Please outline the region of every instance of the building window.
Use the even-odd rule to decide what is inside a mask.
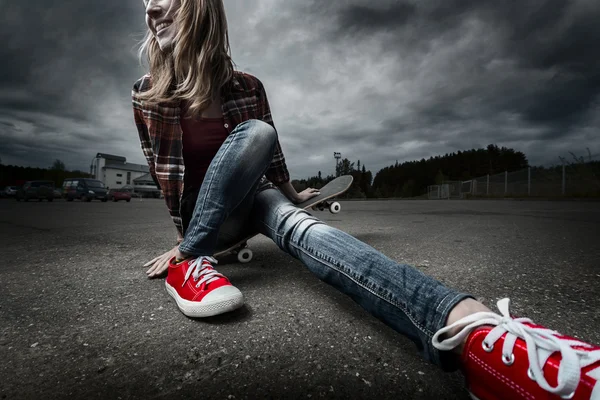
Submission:
[[[127,172],[127,185],[130,185],[131,183],[131,172]]]
[[[121,181],[117,181],[116,183],[117,185],[121,185],[123,183]]]
[[[117,174],[117,177],[121,177],[124,175],[121,174]]]

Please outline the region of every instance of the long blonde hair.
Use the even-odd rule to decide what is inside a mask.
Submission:
[[[153,103],[173,102],[182,100],[189,102],[191,113],[196,115],[210,106],[214,95],[224,86],[230,82],[233,76],[233,62],[231,58],[227,23],[223,0],[181,0],[181,6],[174,18],[178,28],[172,50],[162,51],[151,30],[147,31],[139,50],[138,55],[142,65],[144,56],[148,62],[152,84],[149,90],[140,94],[140,99]]]

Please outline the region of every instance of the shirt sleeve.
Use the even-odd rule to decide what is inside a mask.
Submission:
[[[159,182],[156,176],[154,156],[151,142],[147,126],[144,121],[143,116],[143,112],[134,90],[132,93],[134,120],[137,128],[142,150],[147,162],[151,176],[158,188],[161,187]]]
[[[144,82],[144,77],[134,84],[132,91],[132,97],[134,120],[139,136],[142,151],[149,167],[149,172],[157,187],[163,191],[165,200],[171,217],[180,236],[183,237],[183,231],[182,222],[178,207],[173,207],[170,200],[178,194],[170,187],[168,181],[165,187],[162,186],[156,174],[156,168],[154,148],[148,127],[144,118],[144,113],[141,102],[139,99],[138,94],[143,86]]]
[[[278,186],[287,182],[290,180],[289,174],[279,140],[277,138],[276,146],[272,162],[265,174],[268,180]],[[274,125],[265,89],[262,83],[257,78],[258,84],[259,119],[269,124],[277,131]]]

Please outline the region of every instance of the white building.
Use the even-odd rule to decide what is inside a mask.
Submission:
[[[92,162],[90,172],[94,179],[100,180],[109,188],[121,188],[125,186],[132,189],[137,193],[144,193],[158,196],[160,191],[150,176],[148,165],[128,163],[125,157],[112,155],[98,152]]]

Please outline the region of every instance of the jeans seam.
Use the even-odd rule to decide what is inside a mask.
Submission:
[[[444,302],[451,294],[452,293],[447,293],[445,297],[444,295],[444,298],[440,301],[436,307],[436,311],[438,312],[440,311],[439,309],[440,307]]]
[[[276,237],[280,242],[283,237],[283,235],[280,235],[277,231],[267,224],[263,222],[262,224],[263,226],[264,227],[272,232],[274,236],[275,237]],[[276,244],[278,244],[277,241]]]
[[[451,306],[456,305],[454,300],[461,297],[465,295],[461,293],[455,293],[451,300],[446,302],[443,309],[440,313],[440,315],[445,316],[446,320],[448,316],[446,314]],[[446,300],[451,294],[452,293],[449,293],[441,300],[435,310],[439,310],[439,308]],[[445,326],[446,322],[442,321],[441,323]]]
[[[290,245],[301,251],[307,255],[320,262],[339,273],[341,273],[356,284],[382,300],[397,308],[404,313],[411,322],[421,331],[428,336],[432,336],[434,334],[412,318],[412,316],[406,310],[406,309],[396,302],[386,298],[377,293],[372,289],[358,281],[342,269],[340,264],[339,268],[333,263],[322,257],[312,254],[311,250],[300,245],[296,245],[293,241]]]

